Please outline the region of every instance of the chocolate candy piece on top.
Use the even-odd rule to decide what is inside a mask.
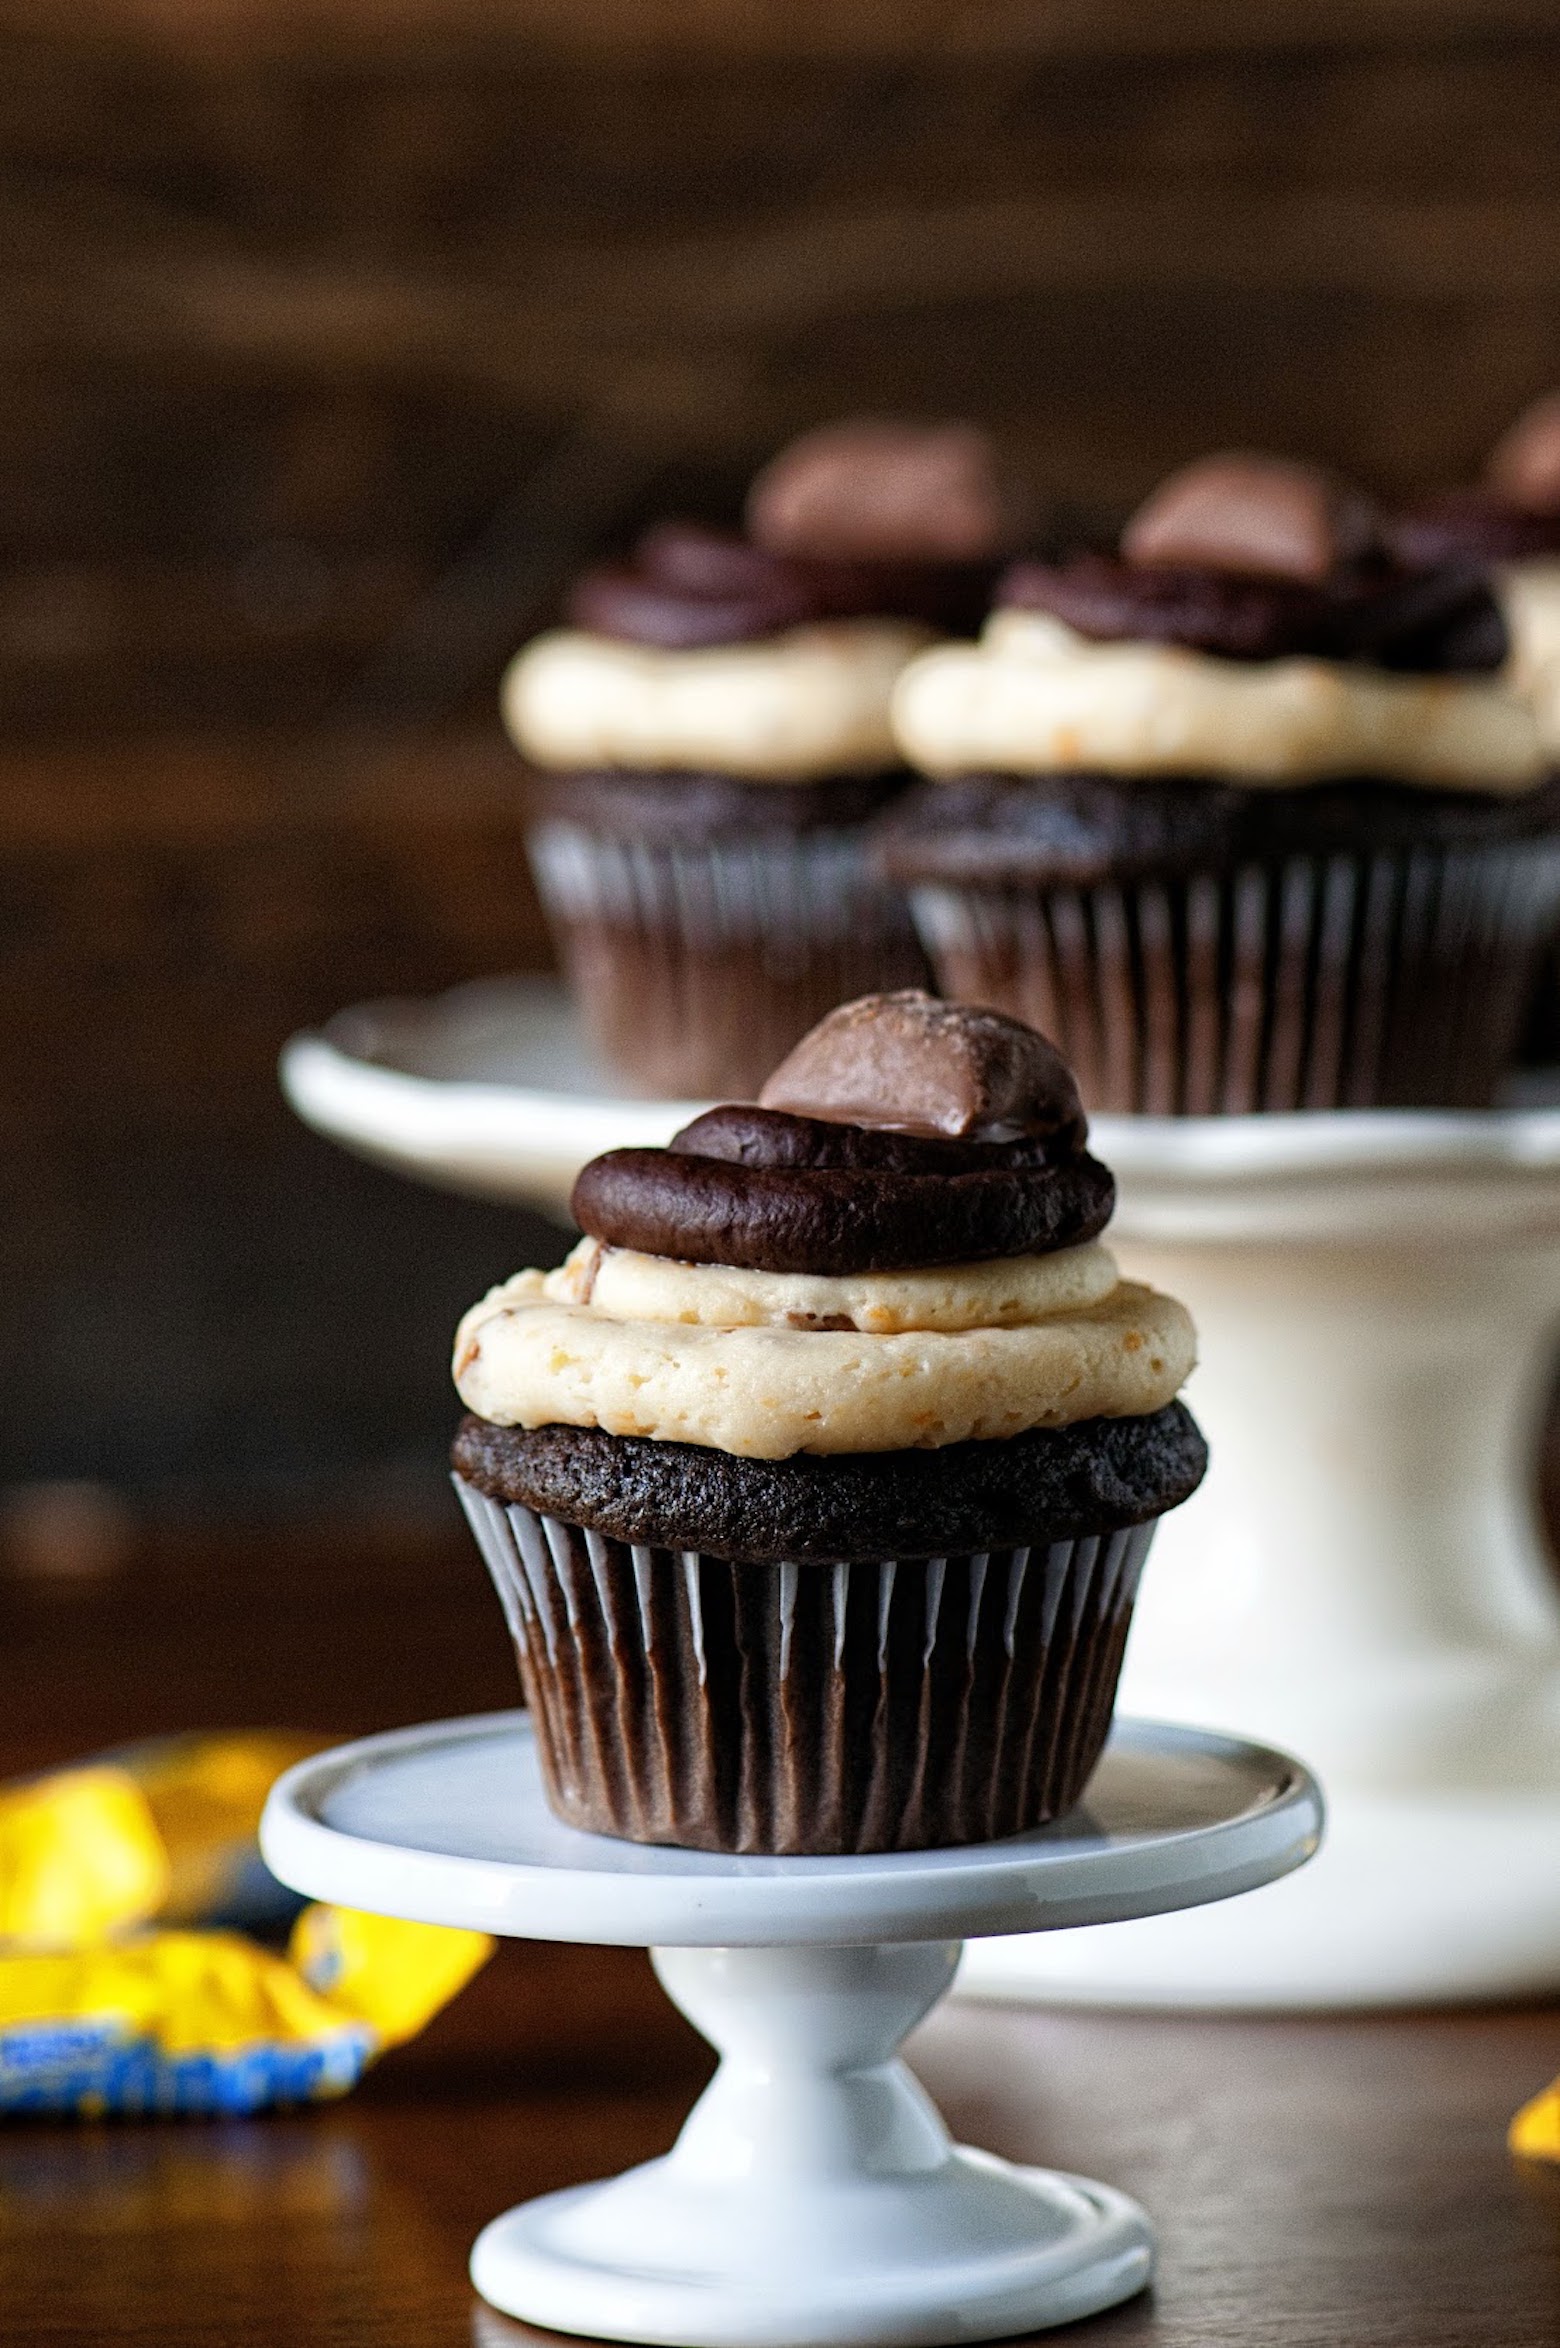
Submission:
[[[1367,554],[1378,541],[1378,511],[1368,496],[1319,467],[1249,454],[1231,453],[1206,457],[1171,474],[1141,506],[1122,533],[1121,552],[1132,564],[1205,569],[1316,584]]]
[[[791,442],[758,474],[749,493],[746,518],[754,541],[776,554],[813,561],[971,563],[995,558],[1010,548],[1023,526],[1023,500],[1002,471],[992,439],[974,425],[955,423],[934,426],[861,418],[823,426]]]
[[[1082,1115],[1076,1084],[1058,1051],[1036,1031],[991,1009],[946,1002],[914,989],[861,998],[838,1008],[806,1035],[768,1079],[759,1096],[760,1106],[806,1117],[962,1139],[990,1140],[1081,1127]]]
[[[1560,516],[1560,390],[1534,401],[1517,419],[1497,443],[1486,465],[1485,480],[1491,492],[1521,512]]]

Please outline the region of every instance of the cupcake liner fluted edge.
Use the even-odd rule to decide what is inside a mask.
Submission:
[[[925,983],[929,974],[902,889],[878,875],[860,827],[690,839],[626,838],[555,818],[530,825],[526,841],[539,892],[587,1024],[601,1054],[639,1090],[681,1097],[751,1094],[803,1033],[836,1004],[867,992]]]
[[[501,1598],[534,1720],[549,1802],[566,1824],[635,1841],[742,1853],[844,1854],[973,1844],[1033,1829],[1075,1806],[1107,1737],[1133,1604],[1154,1522],[1089,1538],[933,1559],[751,1564],[626,1543],[487,1496],[457,1475],[455,1487]]]
[[[1019,1015],[1050,1035],[1075,1069],[1087,1104],[1099,1110],[1157,1114],[1208,1114],[1388,1106],[1487,1106],[1511,1063],[1540,954],[1560,923],[1560,840],[1289,857],[1271,865],[1071,887],[1024,881],[915,886],[914,915],[944,992]]]

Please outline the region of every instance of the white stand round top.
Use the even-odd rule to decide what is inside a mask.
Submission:
[[[1139,1917],[1228,1897],[1288,1873],[1315,1850],[1323,1820],[1320,1792],[1300,1764],[1263,1747],[1186,1728],[1120,1720],[1083,1804],[1067,1819],[1030,1835],[972,1848],[848,1858],[742,1857],[647,1846],[579,1832],[560,1823],[546,1806],[530,1720],[516,1711],[388,1733],[312,1758],[289,1771],[271,1792],[261,1842],[271,1869],[297,1889],[352,1906],[522,1937],[661,1947],[860,1945],[998,1934]]]
[[[426,1000],[395,999],[355,1007],[288,1041],[280,1059],[281,1088],[304,1123],[356,1153],[448,1188],[565,1212],[572,1182],[585,1161],[610,1147],[663,1145],[708,1103],[627,1098],[593,1060],[565,993],[555,980],[529,978],[484,980]],[[1093,1147],[1118,1176],[1115,1239],[1180,1240],[1391,1238],[1406,1230],[1486,1231],[1492,1215],[1560,1227],[1560,1119],[1552,1075],[1531,1088],[1532,1102],[1491,1112],[1359,1111],[1186,1118],[1102,1116],[1092,1119]]]

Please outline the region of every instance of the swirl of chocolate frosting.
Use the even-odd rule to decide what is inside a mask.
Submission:
[[[1204,458],[1167,477],[1128,521],[1116,556],[1086,552],[1065,563],[1020,562],[1010,569],[996,590],[999,606],[1047,612],[1089,639],[1173,644],[1237,662],[1309,657],[1413,673],[1481,672],[1499,667],[1507,652],[1504,624],[1486,583],[1464,553],[1406,557],[1389,545],[1374,501],[1324,468],[1231,451]]]
[[[822,616],[822,605],[800,566],[765,552],[736,536],[683,523],[663,523],[644,534],[630,559],[589,570],[572,586],[565,612],[571,624],[612,638],[669,649],[688,650],[756,640]]]
[[[841,1276],[1021,1254],[1045,1254],[1095,1238],[1106,1225],[1114,1206],[1114,1182],[1107,1169],[1085,1152],[1059,1165],[930,1176],[827,1169],[772,1169],[702,1158],[674,1149],[613,1151],[591,1162],[577,1179],[571,1204],[575,1221],[589,1234],[609,1244],[689,1261],[773,1272]]]
[[[1515,504],[1489,489],[1469,485],[1428,495],[1390,519],[1385,528],[1390,546],[1402,562],[1415,565],[1478,564],[1516,561],[1560,554],[1560,512],[1532,510]]]
[[[831,1170],[946,1175],[1044,1167],[1055,1162],[1061,1147],[1082,1146],[1085,1132],[1081,1117],[1052,1134],[1023,1135],[1003,1140],[955,1139],[905,1130],[858,1126],[746,1103],[720,1105],[695,1119],[675,1136],[670,1147],[681,1154],[779,1170]]]
[[[1246,663],[1301,656],[1364,663],[1404,673],[1481,673],[1499,668],[1506,655],[1506,628],[1485,580],[1462,559],[1423,569],[1374,555],[1320,584],[1174,564],[1139,565],[1115,556],[1089,552],[1058,564],[1027,560],[1010,566],[995,591],[998,608],[1047,612],[1091,640],[1164,642]]]
[[[575,1185],[571,1211],[582,1230],[608,1244],[688,1261],[775,1272],[846,1275],[1060,1250],[1097,1237],[1114,1209],[1114,1179],[1086,1150],[1086,1126],[1070,1072],[1043,1037],[1000,1014],[907,991],[843,1006],[811,1032],[770,1080],[761,1105],[718,1107],[681,1130],[668,1149],[613,1150],[587,1164]]]
[[[735,533],[672,520],[649,529],[627,559],[594,567],[577,579],[566,600],[565,615],[572,625],[612,638],[666,650],[691,650],[756,641],[800,625],[851,618],[901,618],[954,628],[977,625],[999,566],[994,562],[942,563],[911,560],[805,559],[767,550]]]

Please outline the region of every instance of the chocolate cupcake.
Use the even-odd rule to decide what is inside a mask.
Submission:
[[[1488,573],[1510,639],[1506,678],[1534,709],[1551,767],[1560,766],[1560,393],[1550,393],[1527,408],[1491,451],[1482,482],[1429,494],[1390,519],[1388,541],[1403,560],[1419,566],[1456,565]]]
[[[573,1210],[587,1236],[557,1273],[522,1272],[466,1315],[456,1342],[455,1381],[470,1411],[453,1446],[457,1489],[505,1605],[554,1809],[569,1824],[634,1840],[748,1853],[842,1853],[970,1843],[1032,1829],[1076,1804],[1105,1742],[1136,1588],[1156,1520],[1200,1482],[1206,1450],[1177,1393],[1194,1360],[1189,1319],[1173,1300],[1121,1282],[1099,1238],[1114,1205],[1111,1176],[1089,1153],[1075,1084],[1050,1045],[1017,1022],[908,991],[845,1006],[805,1038],[752,1105],[708,1111],[664,1149],[609,1152],[581,1173]]]
[[[1560,911],[1560,791],[1548,784],[1535,720],[1500,678],[1506,631],[1482,573],[1462,562],[1417,568],[1389,550],[1370,502],[1314,468],[1230,456],[1195,465],[1166,482],[1129,525],[1118,553],[1011,567],[980,645],[930,651],[909,666],[896,692],[896,728],[907,757],[929,777],[883,824],[885,869],[906,882],[943,990],[1028,1017],[1058,1038],[1094,1108],[1169,1114],[1488,1103],[1510,1060],[1535,960]]]
[[[890,692],[905,663],[943,628],[977,624],[1008,527],[1006,503],[984,440],[969,430],[838,426],[783,453],[753,486],[748,538],[678,523],[651,530],[628,561],[596,569],[575,584],[565,627],[533,641],[509,667],[502,698],[507,727],[530,765],[529,853],[566,968],[599,1052],[634,1090],[680,1097],[752,1092],[778,1058],[828,1007],[867,990],[926,978],[903,892],[876,870],[865,844],[866,821],[907,783],[891,734]]]

